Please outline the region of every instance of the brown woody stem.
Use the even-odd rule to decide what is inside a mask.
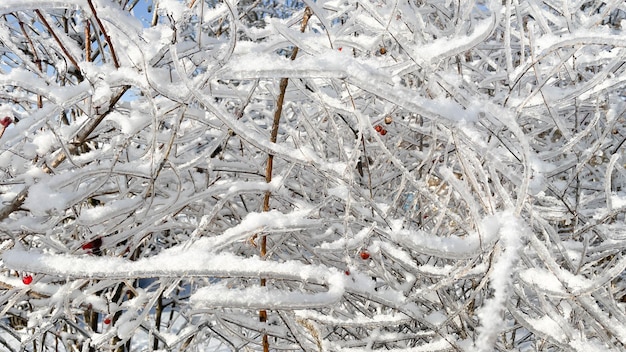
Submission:
[[[288,78],[285,77],[281,79],[279,87],[279,95],[277,101],[276,111],[275,109],[270,139],[270,143],[276,143],[280,120],[282,113],[286,91],[288,84]],[[272,177],[274,154],[268,154],[265,177],[266,182],[269,183],[272,181]],[[261,235],[260,254],[262,258],[265,258],[267,254],[267,235]],[[304,12],[303,19],[300,30],[303,33],[306,28],[308,21],[312,14],[312,11],[307,7]],[[266,191],[264,196],[263,207],[263,211],[266,212],[270,210],[270,203],[271,191]],[[269,352],[269,342],[267,334],[263,334],[262,340],[263,352]],[[267,310],[259,310],[259,319],[262,323],[267,321]],[[294,47],[290,59],[295,61],[298,51],[298,47]],[[260,283],[261,286],[266,286],[266,278],[261,278]]]
[[[69,53],[68,49],[64,46],[62,42],[45,18],[42,13],[38,10],[35,10],[35,12],[38,16],[43,24],[58,44],[65,55],[75,68],[80,71],[80,68],[75,58]]]
[[[120,67],[112,42],[103,25],[97,14],[96,10],[92,2],[92,0],[88,0],[88,4],[99,27],[109,47],[114,64],[115,67],[118,68]]]

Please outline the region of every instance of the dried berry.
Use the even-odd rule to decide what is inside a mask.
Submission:
[[[394,121],[393,120],[391,115],[386,115],[388,116],[385,116],[384,120],[385,124],[390,124]]]
[[[6,116],[0,119],[0,125],[1,125],[5,128],[9,126],[13,121],[11,117]]]
[[[387,130],[386,129],[382,129],[379,133],[383,136],[387,134]]]
[[[381,47],[379,50],[379,52],[381,55],[385,55],[387,51],[385,47]]]
[[[375,132],[379,132],[380,133],[383,129],[381,125],[377,125],[373,128],[377,131]]]
[[[84,250],[92,250],[94,251],[99,250],[100,246],[101,247],[103,240],[99,237],[93,240],[82,245],[81,248]]]

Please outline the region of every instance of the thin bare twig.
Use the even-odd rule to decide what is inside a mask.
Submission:
[[[89,21],[85,20],[84,22],[85,30],[84,29],[85,35],[85,61],[90,62],[91,60],[91,32],[90,30],[91,26]]]
[[[274,115],[272,128],[270,136],[271,143],[276,143],[279,125],[285,98],[286,90],[288,83],[288,78],[285,77],[281,79],[279,88],[280,90]],[[268,184],[272,181],[273,162],[274,155],[272,154],[268,154],[265,179]],[[308,6],[305,10],[300,30],[302,33],[306,28],[308,21],[312,14],[312,12]],[[267,235],[263,235],[261,238],[260,253],[262,258],[265,258],[267,254]],[[266,191],[264,196],[263,207],[263,211],[266,212],[270,210],[270,203],[271,191]],[[262,338],[263,352],[269,352],[269,344],[268,335],[264,333]],[[259,310],[259,319],[262,323],[267,321],[267,310]],[[290,59],[293,60],[297,57],[298,51],[297,45],[293,50]],[[260,283],[261,286],[266,286],[266,278],[261,278]]]
[[[80,130],[74,139],[69,145],[66,152],[62,150],[50,164],[50,166],[44,164],[43,169],[46,173],[50,173],[68,157],[67,153],[73,153],[77,151],[80,146],[84,144],[96,127],[103,121],[105,117],[113,111],[113,107],[130,87],[131,86],[123,86],[116,96],[115,95],[111,101],[109,109],[91,121]],[[29,188],[27,186],[15,196],[9,203],[0,210],[0,221],[5,219],[12,213],[20,208],[23,204],[27,197]]]
[[[42,23],[53,37],[67,58],[80,73],[80,67],[76,59],[72,56],[68,50],[63,44],[59,37],[58,37],[56,33],[39,10],[35,10],[35,14],[36,13],[40,19]]]
[[[104,26],[98,16],[95,8],[92,2],[92,0],[88,0],[88,4],[99,27],[107,43],[108,43],[111,54],[114,64],[115,67],[118,68],[120,67],[110,36],[107,33]]]
[[[34,61],[38,68],[41,73],[43,71],[42,66],[41,59],[40,59],[35,46],[28,33],[26,30],[24,22],[20,19],[19,24],[23,34],[27,40],[31,49]],[[38,108],[42,108],[43,107],[43,103],[42,96],[38,94],[37,97],[37,104]]]
[[[68,148],[68,151],[71,153],[75,152],[87,139],[90,135],[95,129],[104,119],[107,116],[113,111],[113,108],[116,104],[130,87],[131,86],[123,86],[119,92],[111,100],[109,108],[102,114],[98,116],[83,127],[76,136]],[[54,168],[61,164],[67,157],[66,153],[61,152],[51,163],[51,167]],[[51,172],[51,169],[46,166],[44,169],[47,173]]]

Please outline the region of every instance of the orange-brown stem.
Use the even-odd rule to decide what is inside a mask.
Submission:
[[[279,91],[279,95],[277,101],[276,109],[274,113],[272,128],[270,135],[270,142],[276,144],[280,120],[282,113],[286,91],[288,83],[288,78],[285,77],[280,80]],[[274,156],[273,154],[268,154],[265,177],[266,182],[269,183],[272,181],[272,176]],[[267,256],[267,235],[261,235],[260,254],[263,259]],[[309,20],[313,12],[307,7],[304,12],[304,15],[300,30],[303,33]],[[270,203],[271,191],[266,191],[264,195],[263,206],[263,211],[266,212],[270,210]],[[267,334],[263,334],[262,340],[263,352],[269,352],[269,340]],[[267,310],[259,310],[259,319],[262,323],[267,321]],[[294,47],[290,59],[293,60],[297,57],[298,47]],[[267,285],[266,278],[261,278],[260,283],[263,287]]]

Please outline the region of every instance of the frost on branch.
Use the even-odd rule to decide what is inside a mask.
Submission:
[[[626,54],[624,47],[625,4],[618,2],[461,1],[328,1],[280,2],[180,0],[54,0],[3,0],[0,6],[0,129],[0,289],[0,351],[187,351],[216,350],[363,351],[623,350],[626,343],[624,225],[626,204],[624,147]]]

